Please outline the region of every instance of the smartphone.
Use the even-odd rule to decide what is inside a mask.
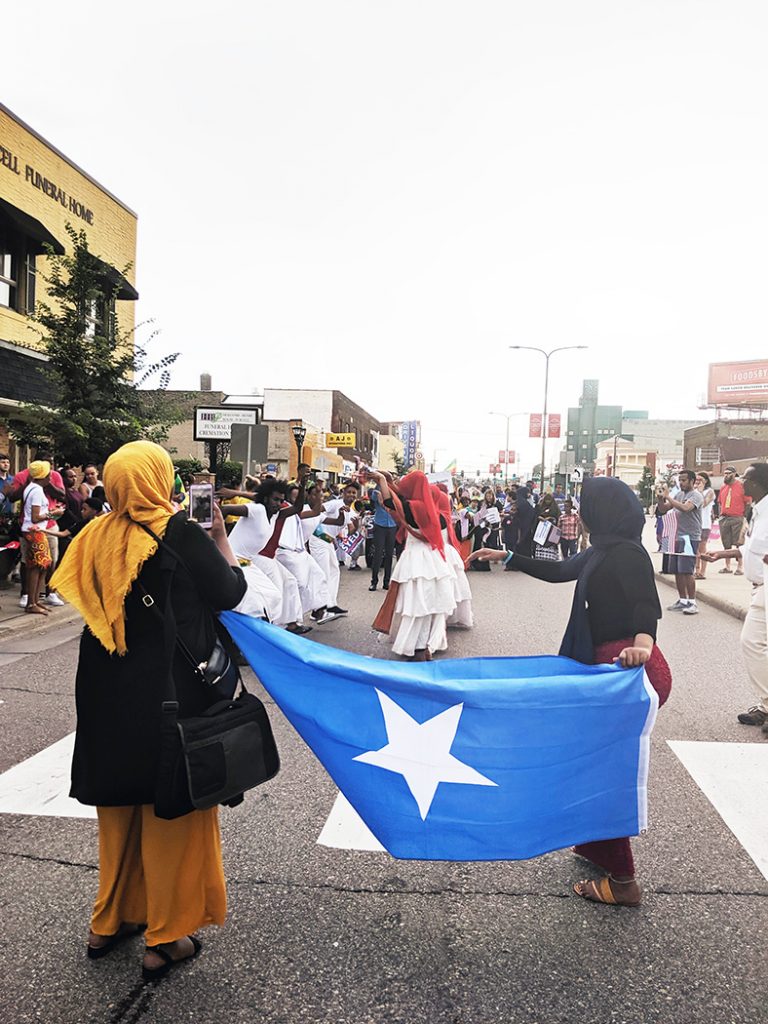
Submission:
[[[210,529],[213,524],[213,513],[214,491],[213,485],[209,483],[190,484],[189,491],[189,519],[196,522],[203,528]]]

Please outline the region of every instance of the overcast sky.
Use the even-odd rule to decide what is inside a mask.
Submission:
[[[382,419],[421,418],[426,459],[485,467],[504,442],[504,422],[486,414],[541,410],[544,359],[536,354],[510,352],[508,345],[589,345],[587,352],[561,352],[551,360],[550,406],[557,412],[577,403],[582,377],[599,377],[601,400],[665,417],[699,417],[709,361],[765,356],[768,240],[768,7],[763,0],[565,0],[456,3],[451,0],[315,0],[202,4],[135,0],[129,5],[37,0],[15,8],[3,49],[3,102],[139,213],[139,318],[153,317],[163,331],[157,350],[182,352],[172,386],[195,387],[201,371],[210,371],[216,387],[237,393],[267,387],[336,387]],[[530,468],[538,446],[523,439],[526,417],[512,419],[512,442]]]

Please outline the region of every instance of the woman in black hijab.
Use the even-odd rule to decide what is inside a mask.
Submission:
[[[537,520],[537,514],[529,500],[529,489],[524,486],[517,486],[516,509],[508,529],[511,543],[508,549],[516,554],[531,556],[532,551],[532,540],[534,524]]]
[[[563,563],[540,561],[514,553],[506,554],[487,549],[472,553],[470,560],[507,561],[507,567],[549,582],[577,581],[572,608],[559,653],[586,664],[620,662],[623,667],[644,666],[650,682],[658,694],[660,707],[667,699],[672,685],[669,667],[655,642],[657,621],[662,617],[651,560],[641,541],[645,517],[637,497],[621,480],[603,477],[585,481],[579,513],[590,535],[591,547]],[[578,845],[573,850],[608,873],[599,881],[587,880],[574,884],[575,893],[594,902],[638,906],[642,895],[636,881],[630,839],[623,837]]]

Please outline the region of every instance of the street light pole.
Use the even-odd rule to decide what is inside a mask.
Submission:
[[[545,357],[545,372],[543,414],[542,425],[542,437],[540,491],[543,496],[544,486],[545,460],[547,433],[548,388],[549,372],[549,361],[551,356],[557,352],[579,349],[587,349],[586,345],[563,346],[547,351],[538,347],[521,345],[511,345],[509,349],[522,350],[527,350],[539,352]]]
[[[502,416],[506,421],[506,443],[504,463],[505,465],[505,489],[508,485],[508,468],[509,442],[510,420],[515,414],[506,414],[491,411],[489,414]]]
[[[298,476],[298,466],[302,460],[302,454],[303,446],[306,435],[306,428],[297,423],[291,427],[297,450],[297,478]]]

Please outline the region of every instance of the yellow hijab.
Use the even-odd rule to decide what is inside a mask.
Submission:
[[[169,455],[158,445],[148,441],[135,441],[124,445],[108,459],[104,467],[103,478],[107,501],[114,511],[94,520],[74,538],[50,584],[81,612],[89,629],[109,652],[126,654],[124,605],[125,599],[143,564],[157,549],[157,542],[136,524],[143,523],[160,537],[164,535],[169,519],[177,511],[170,499],[174,481],[173,465]]]

